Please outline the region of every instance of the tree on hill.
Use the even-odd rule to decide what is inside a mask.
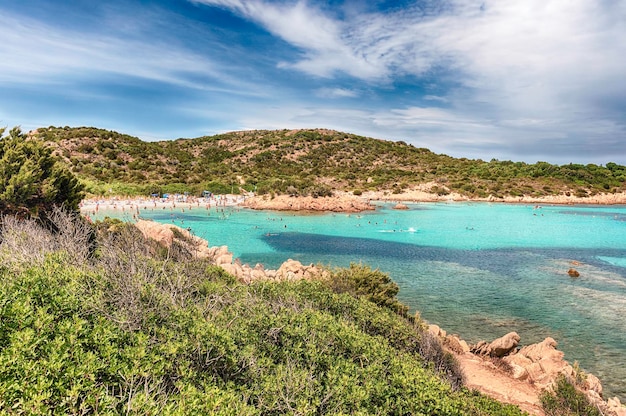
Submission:
[[[23,216],[43,217],[55,206],[64,206],[67,210],[78,210],[78,205],[83,196],[83,186],[71,172],[53,157],[50,150],[40,141],[27,139],[26,135],[22,133],[19,127],[15,127],[5,136],[5,128],[0,128],[0,214],[15,214]]]

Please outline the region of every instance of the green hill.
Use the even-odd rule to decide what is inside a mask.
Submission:
[[[355,191],[377,190],[398,193],[420,184],[429,183],[433,193],[445,194],[452,191],[473,197],[540,196],[569,193],[578,196],[626,191],[626,167],[611,162],[605,166],[572,164],[559,166],[543,162],[528,164],[523,162],[459,159],[439,154],[401,142],[386,141],[323,129],[305,130],[245,131],[197,138],[155,142],[145,142],[131,136],[95,128],[49,128],[39,128],[36,135],[50,144],[54,150],[87,185],[87,190],[94,194],[102,194],[110,189],[116,194],[144,194],[152,192],[184,192],[199,193],[205,189],[218,193],[238,192],[242,189],[259,193],[293,193],[325,196],[336,190]]]

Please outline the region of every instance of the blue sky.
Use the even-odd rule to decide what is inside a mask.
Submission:
[[[329,128],[383,139],[400,140],[458,157],[558,163],[626,163],[626,0],[462,0],[382,1],[154,0],[1,0],[0,5],[0,125],[28,130],[43,126],[92,126],[114,130],[149,140],[195,137],[242,129]]]

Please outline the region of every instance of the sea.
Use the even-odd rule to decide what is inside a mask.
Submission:
[[[578,362],[581,368],[598,376],[602,381],[606,397],[618,396],[622,402],[626,401],[626,206],[565,206],[451,202],[407,204],[409,210],[395,210],[393,204],[378,203],[375,211],[359,213],[305,213],[258,211],[235,207],[145,209],[140,212],[142,217],[187,228],[213,246],[227,245],[234,256],[251,265],[261,263],[267,268],[278,268],[287,258],[332,267],[345,267],[353,263],[368,265],[389,274],[400,287],[398,298],[428,322],[436,324],[471,343],[481,340],[492,340],[514,330],[521,336],[521,346],[539,342],[548,337],[554,338],[570,363]],[[575,278],[567,274],[571,267],[581,275]]]

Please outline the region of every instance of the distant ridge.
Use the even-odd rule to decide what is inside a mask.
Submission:
[[[529,164],[522,162],[473,160],[436,154],[425,148],[418,148],[401,141],[393,142],[325,129],[240,131],[196,138],[154,142],[145,142],[135,137],[111,131],[88,127],[46,127],[32,132],[30,136],[45,140],[86,185],[92,194],[112,193],[141,194],[157,192],[181,192],[200,193],[204,190],[220,193],[238,193],[244,190],[264,194],[270,193],[320,196],[329,195],[336,191],[346,191],[358,194],[368,191],[385,191],[392,195],[429,183],[430,192],[444,196],[452,192],[474,198],[535,197],[554,195],[592,196],[601,193],[618,193],[626,190],[626,167],[611,162],[605,166],[573,164],[559,166],[543,162]]]

